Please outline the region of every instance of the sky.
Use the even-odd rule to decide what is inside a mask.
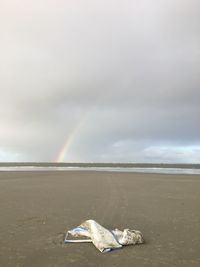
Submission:
[[[200,7],[200,0],[72,0],[20,0],[1,0],[0,5],[0,147],[0,161],[97,162],[135,162],[200,163],[200,158]]]

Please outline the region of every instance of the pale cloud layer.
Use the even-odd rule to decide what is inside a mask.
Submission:
[[[196,0],[166,0],[118,1],[114,0],[100,1],[60,1],[30,1],[2,0],[0,11],[0,58],[0,161],[55,161],[61,158],[60,154],[65,145],[66,151],[63,160],[70,161],[82,161],[175,162],[200,162],[200,126],[199,122],[200,112],[200,2]]]

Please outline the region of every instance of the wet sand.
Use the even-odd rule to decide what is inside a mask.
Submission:
[[[155,174],[143,174],[82,171],[63,171],[59,172],[53,171],[51,172],[0,172],[0,266],[4,267],[9,266],[50,267],[79,266],[83,267],[96,266],[132,266],[136,267],[151,266],[161,266],[200,267],[200,175],[177,175]],[[91,218],[110,229],[115,228],[123,229],[128,227],[141,230],[147,242],[143,245],[125,247],[103,255],[91,244],[63,244],[64,235],[66,231],[76,226],[85,220]]]

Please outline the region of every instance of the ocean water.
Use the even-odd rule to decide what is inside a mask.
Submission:
[[[200,173],[200,169],[196,168],[173,168],[163,167],[165,168],[159,167],[96,167],[98,166],[91,167],[93,166],[87,167],[88,166],[83,167],[79,166],[0,166],[0,171],[52,171],[97,171],[118,172],[122,172],[143,173],[149,173],[170,174],[188,174],[199,175]]]

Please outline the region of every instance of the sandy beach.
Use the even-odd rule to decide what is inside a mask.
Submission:
[[[0,210],[1,214],[0,223],[0,266],[30,267],[71,266],[132,266],[136,267],[151,266],[161,266],[200,267],[200,261],[200,207],[200,175],[179,175],[126,173],[83,171],[55,171],[47,172],[0,172]],[[117,228],[122,229],[126,228],[142,230],[146,243],[142,245],[125,247],[103,255],[91,244],[63,244],[63,239],[66,231],[78,225],[86,219],[94,219],[109,229]]]

